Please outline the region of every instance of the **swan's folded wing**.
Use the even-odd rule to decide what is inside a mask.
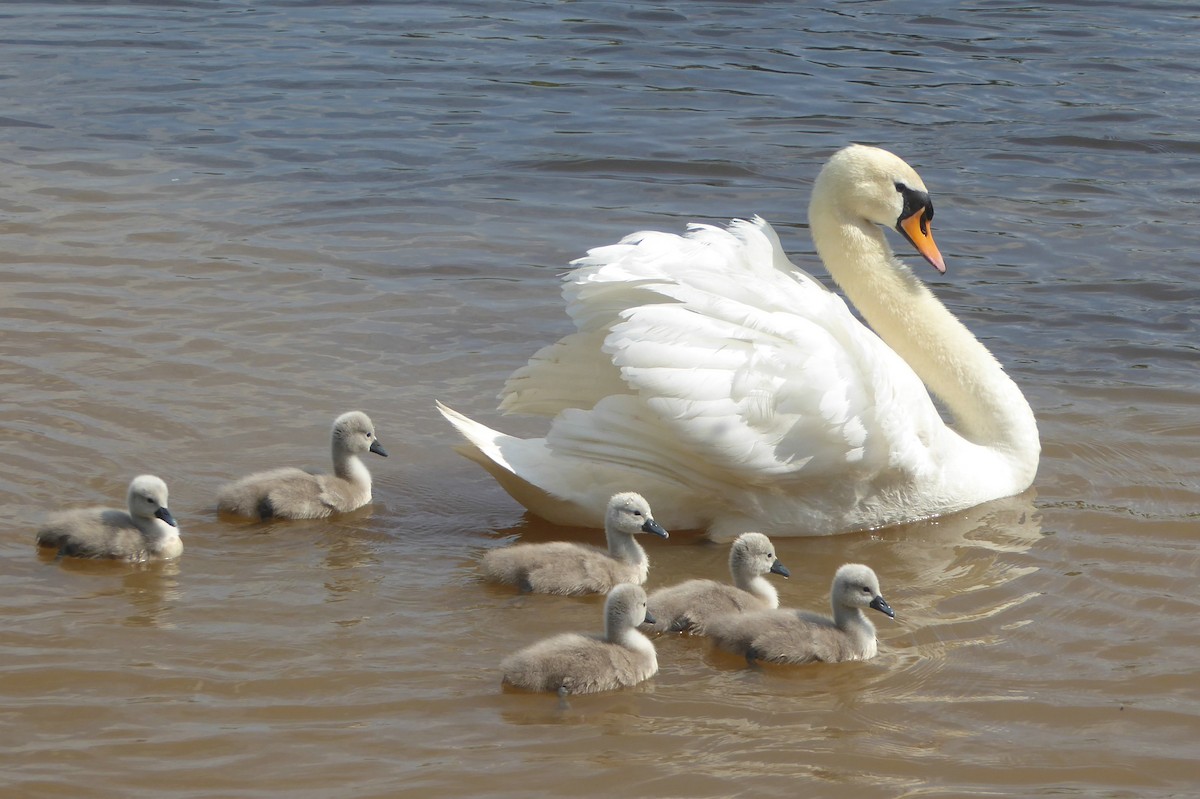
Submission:
[[[787,262],[769,225],[760,220],[736,223],[727,230],[698,225],[685,237],[642,233],[613,246],[591,252],[567,289],[571,314],[591,348],[602,330],[605,359],[579,355],[587,364],[619,369],[620,382],[609,375],[591,385],[604,387],[602,397],[575,396],[568,407],[592,410],[567,412],[557,418],[547,442],[558,453],[665,472],[685,483],[725,483],[734,478],[749,484],[857,473],[866,480],[888,468],[912,471],[928,468],[926,444],[942,425],[926,390],[908,366],[850,313],[842,299]],[[570,374],[546,362],[525,375],[536,384]],[[559,360],[571,362],[571,352],[562,352]]]
[[[500,395],[500,410],[506,413],[513,412],[550,416],[569,408],[590,409],[600,398],[613,394],[626,394],[632,391],[623,381],[619,372],[602,348],[607,329],[573,333],[537,351],[526,365],[518,369],[508,378]]]
[[[790,264],[780,247],[776,234],[766,222],[757,218],[754,222],[735,221],[732,230],[745,230],[744,236],[706,225],[694,225],[689,236],[647,230],[629,235],[617,244],[591,249],[565,277],[563,295],[577,331],[538,351],[526,364],[509,377],[500,395],[502,412],[552,416],[568,408],[589,409],[605,396],[634,393],[602,347],[604,340],[629,309],[641,306],[680,302],[669,289],[688,280],[730,296],[729,264],[751,262],[781,274],[792,273],[788,280],[810,281],[819,290],[819,284]],[[733,285],[741,302],[761,302],[754,286],[737,281]]]

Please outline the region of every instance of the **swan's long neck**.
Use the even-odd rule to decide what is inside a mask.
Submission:
[[[154,516],[143,516],[130,514],[135,527],[142,533],[147,549],[154,554],[169,557],[177,556],[182,550],[182,543],[179,529]]]
[[[631,626],[628,617],[618,619],[606,619],[605,639],[610,642],[637,653],[644,659],[646,668],[652,671],[657,671],[657,664],[656,649],[650,639],[638,630],[635,626]]]
[[[178,536],[178,530],[155,516],[131,514],[130,517],[135,527],[150,541],[155,541]]]
[[[763,600],[770,609],[778,608],[779,604],[779,600],[777,591],[773,585],[762,575],[756,575],[745,590]]]
[[[336,476],[363,487],[369,492],[371,488],[371,476],[369,471],[357,455],[335,444],[333,448],[333,468]]]
[[[738,588],[751,594],[764,601],[772,609],[779,607],[778,594],[774,586],[761,574],[752,573],[747,569],[731,569],[734,585]]]
[[[973,443],[999,451],[1013,460],[1017,469],[1028,469],[1031,480],[1040,448],[1034,415],[1023,395],[989,351],[945,307],[907,266],[897,261],[878,226],[863,219],[842,216],[832,204],[815,199],[809,215],[815,245],[830,274],[881,339],[908,364],[927,387],[953,413],[956,431]]]
[[[866,617],[861,608],[849,606],[833,602],[834,624],[853,639],[860,652],[860,657],[867,659],[873,657],[877,652],[876,630],[872,622]]]
[[[606,538],[609,554],[617,560],[637,566],[647,563],[647,557],[643,548],[635,539],[633,535],[616,530],[609,526],[606,530]]]

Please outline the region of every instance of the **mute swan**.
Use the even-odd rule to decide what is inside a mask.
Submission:
[[[728,614],[777,608],[779,603],[777,590],[762,576],[770,572],[787,578],[791,574],[775,555],[774,547],[768,537],[756,531],[740,535],[731,546],[729,564],[733,585],[706,579],[694,579],[652,592],[648,599],[648,609],[657,621],[650,628],[657,632],[693,630],[704,635],[706,623],[711,619]]]
[[[835,153],[814,183],[809,212],[810,231],[825,267],[875,332],[856,321],[843,300],[789,262],[772,227],[762,219],[734,222],[726,229],[694,224],[686,237],[656,232],[635,233],[616,245],[591,250],[565,278],[564,295],[577,331],[541,350],[506,382],[500,409],[554,417],[546,438],[520,439],[500,433],[439,404],[440,411],[469,442],[462,451],[485,467],[515,499],[535,513],[557,523],[596,526],[603,503],[617,486],[638,485],[670,529],[706,529],[718,539],[754,529],[773,536],[815,535],[870,528],[952,512],[1025,490],[1036,473],[1040,447],[1035,419],[1023,395],[992,355],[893,254],[879,226],[895,227],[940,273],[946,267],[929,231],[933,205],[919,176],[902,160],[883,149],[854,145]],[[938,396],[954,420],[953,428],[944,423],[928,392]]]
[[[487,552],[481,560],[481,569],[485,577],[494,581],[521,586],[522,590],[540,593],[571,595],[607,593],[618,583],[643,584],[647,577],[649,564],[644,550],[633,536],[644,531],[668,539],[668,532],[653,519],[649,504],[639,494],[627,492],[614,495],[607,505],[605,520],[607,551],[592,546],[569,542],[555,542],[535,544],[520,544]]]
[[[801,611],[780,609],[724,616],[710,621],[707,632],[719,647],[745,656],[748,661],[762,660],[767,662],[796,664],[870,659],[878,653],[875,628],[863,613],[863,608],[872,608],[894,618],[894,612],[880,593],[878,578],[873,570],[862,564],[845,564],[837,570],[831,589],[832,619]]]
[[[357,410],[340,415],[335,421],[331,432],[334,475],[315,474],[289,467],[252,474],[221,488],[218,497],[218,509],[223,512],[257,518],[315,519],[327,517],[336,512],[348,512],[366,505],[372,498],[372,476],[357,456],[368,451],[387,458],[387,453],[377,440],[373,423],[367,415]]]
[[[658,669],[656,651],[652,642],[635,628],[644,620],[652,621],[646,610],[646,594],[641,587],[630,584],[619,584],[609,593],[604,606],[605,630],[603,637],[569,633],[545,639],[515,653],[501,662],[502,684],[534,691],[557,691],[560,695],[592,693],[636,685],[654,675]]]
[[[38,546],[57,549],[59,556],[86,558],[106,558],[133,561],[177,558],[183,549],[177,522],[168,508],[168,490],[164,481],[154,475],[139,475],[130,482],[127,497],[128,513],[115,509],[96,507],[66,511],[52,515],[37,533],[36,539]]]

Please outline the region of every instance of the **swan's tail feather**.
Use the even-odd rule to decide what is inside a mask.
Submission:
[[[450,422],[468,443],[455,448],[460,453],[482,465],[492,464],[510,472],[515,472],[505,459],[497,443],[504,435],[450,408],[435,399],[436,407],[446,420]]]
[[[466,440],[454,449],[484,468],[513,499],[534,513],[554,523],[585,527],[603,527],[603,504],[598,510],[556,495],[527,478],[511,461],[505,450],[544,448],[544,439],[524,440],[498,432],[436,401],[438,410]]]

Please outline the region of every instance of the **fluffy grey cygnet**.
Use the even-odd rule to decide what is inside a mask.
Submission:
[[[657,621],[649,628],[655,632],[688,631],[704,634],[706,622],[723,615],[778,608],[779,603],[777,591],[763,576],[769,572],[789,578],[790,573],[775,555],[775,549],[769,538],[761,533],[749,532],[738,537],[731,546],[729,564],[733,586],[708,579],[693,579],[674,586],[655,590],[649,597],[649,610]]]
[[[139,475],[131,481],[128,491],[128,512],[104,507],[92,507],[61,512],[50,516],[37,533],[36,540],[39,547],[56,548],[59,556],[136,561],[177,558],[183,549],[177,522],[168,508],[168,490],[164,481],[154,475]]]
[[[352,511],[370,503],[372,496],[371,474],[359,458],[360,454],[370,452],[386,457],[387,453],[377,440],[373,423],[365,413],[351,410],[335,419],[332,432],[333,475],[314,473],[291,467],[251,474],[221,488],[218,495],[218,509],[223,512],[265,520],[273,518],[300,519],[325,518],[335,513]]]
[[[712,620],[706,630],[717,645],[724,649],[745,656],[748,661],[796,664],[870,659],[877,654],[876,630],[862,610],[866,608],[875,609],[894,619],[896,614],[881,595],[878,579],[873,570],[862,564],[845,564],[836,571],[831,590],[832,619],[803,611],[780,609],[725,616]]]
[[[630,492],[615,494],[608,503],[605,520],[607,551],[593,546],[571,542],[520,544],[487,552],[481,560],[481,571],[487,579],[520,587],[523,591],[567,595],[606,593],[619,583],[643,584],[647,577],[649,564],[644,550],[634,537],[638,533],[650,533],[668,539],[668,532],[654,521],[649,504],[641,495]]]
[[[646,593],[640,586],[622,583],[611,590],[604,605],[605,629],[603,636],[568,633],[545,639],[515,653],[501,662],[502,684],[533,691],[553,691],[563,695],[601,692],[635,685],[654,675],[658,669],[656,651],[652,642],[636,628],[643,620],[652,621],[646,610]]]

